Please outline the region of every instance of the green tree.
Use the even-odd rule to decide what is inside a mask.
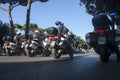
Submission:
[[[4,41],[3,43],[2,39],[4,36],[9,34],[10,30],[9,24],[7,23],[3,23],[1,20],[0,23],[0,44],[3,45]]]
[[[26,0],[27,2],[27,8],[26,21],[26,25],[25,34],[25,38],[28,39],[29,28],[30,24],[30,15],[31,7],[32,3],[38,1],[43,2],[47,2],[49,0]],[[25,3],[24,1],[23,3]],[[21,3],[22,3],[22,2],[21,1]]]
[[[30,23],[29,26],[28,30],[31,31],[29,30],[34,31],[37,29],[38,29],[38,25],[34,23]],[[22,28],[25,32],[26,28],[26,24],[25,23],[22,27]]]
[[[83,48],[84,49],[88,49],[88,47],[89,47],[83,39],[79,36],[76,37],[75,47],[78,49]]]
[[[38,29],[38,25],[34,23],[30,23],[30,28],[33,32],[34,31],[37,29]]]
[[[42,28],[39,27],[38,29],[40,33],[41,39],[43,40],[46,36],[46,34],[44,34],[45,30],[46,29]]]
[[[96,11],[101,12],[107,13],[114,12],[118,12],[118,13],[120,17],[120,7],[119,3],[120,5],[120,0],[80,0],[80,4],[84,4],[86,8],[87,13],[91,14],[89,15],[94,15],[94,14]]]
[[[13,26],[14,23],[12,17],[12,13],[11,13],[13,9],[14,8],[19,5],[18,2],[18,0],[0,0],[0,4],[8,4],[8,8],[7,9],[2,7],[1,5],[0,8],[0,9],[8,13],[8,17],[10,24],[11,30],[10,31],[12,39],[13,41],[14,33],[14,24]]]
[[[17,29],[23,30],[22,25],[16,23],[15,25],[14,23],[14,28],[19,28]]]

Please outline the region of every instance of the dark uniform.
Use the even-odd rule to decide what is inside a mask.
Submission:
[[[109,31],[110,27],[111,25],[112,27],[112,21],[111,23],[110,19],[107,17],[108,16],[103,13],[102,13],[98,15],[95,15],[92,19],[92,23],[94,27],[94,30],[104,29],[108,29]]]

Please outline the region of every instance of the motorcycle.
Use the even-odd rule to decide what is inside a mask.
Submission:
[[[46,29],[47,34],[49,35],[48,39],[48,43],[46,45],[51,52],[53,57],[55,58],[59,58],[61,56],[58,54],[57,45],[57,39],[58,29],[54,27],[50,27]]]
[[[86,41],[89,46],[94,48],[95,52],[99,54],[101,62],[102,61],[103,62],[107,62],[108,61],[111,54],[116,53],[119,57],[120,55],[120,30],[115,29],[117,30],[109,30],[99,29],[99,30],[87,33],[85,36]]]
[[[72,46],[72,45],[71,43],[70,45],[71,41],[70,42],[68,38],[66,39],[62,37],[61,36],[60,41],[58,45],[58,54],[61,54],[59,55],[64,54],[69,54],[70,58],[73,58],[73,54],[74,54]]]
[[[58,49],[57,40],[57,36],[53,35],[51,35],[50,38],[50,46],[49,44],[51,52],[53,55],[53,57],[57,59],[58,58],[60,58],[61,54],[58,54]]]
[[[6,40],[3,47],[6,54],[6,55],[10,56],[17,55],[21,55],[21,51],[22,51],[20,47],[20,43],[17,44],[13,42],[7,41]]]
[[[24,55],[28,56],[27,53],[30,40],[26,39],[22,42],[21,48],[22,50],[22,55]]]
[[[87,33],[85,39],[86,37],[86,41],[88,44],[89,45],[92,47],[93,47],[97,54],[98,53],[100,55],[100,59],[103,61],[107,61],[109,57],[110,56],[108,51],[109,51],[107,44],[108,45],[106,38],[107,40],[106,31],[103,29],[101,29],[99,30]]]
[[[57,34],[59,34],[58,30],[54,27],[51,27],[47,29],[47,33],[51,36],[49,36],[50,42],[49,46],[54,58],[58,59],[59,58],[60,58],[62,54],[64,54],[68,53],[70,56],[70,58],[73,58],[73,51],[71,46],[69,45],[67,40],[66,40],[62,37]]]
[[[50,49],[48,45],[50,42],[51,41],[47,38],[46,37],[44,41],[43,39],[43,46],[45,50],[47,56],[48,54],[48,57],[51,53]]]
[[[51,53],[47,51],[44,47],[42,41],[41,43],[37,40],[33,40],[32,41],[31,40],[27,46],[26,45],[27,50],[26,48],[26,54],[30,57],[32,57],[38,54],[39,55],[46,56],[50,56]]]

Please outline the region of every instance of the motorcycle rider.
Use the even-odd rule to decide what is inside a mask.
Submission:
[[[58,26],[58,29],[61,37],[62,36],[64,38],[66,38],[67,34],[68,36],[69,29],[64,26],[64,23],[60,22],[62,21],[57,21],[56,20],[55,25]],[[66,35],[66,36],[65,37],[65,35]]]
[[[93,18],[92,19],[92,23],[94,27],[94,29],[95,31],[99,29],[111,30],[110,29],[110,25],[114,31],[114,27],[111,21],[105,13],[102,13],[96,12]]]
[[[4,55],[6,55],[5,52],[6,54],[5,48],[9,45],[11,40],[11,36],[9,35],[7,35],[3,37],[2,40],[4,41],[3,50],[4,51]]]
[[[59,39],[59,38],[63,37],[65,39],[62,44],[64,45],[61,45],[60,43],[60,45],[62,49],[59,49],[58,51],[58,55],[60,53],[69,53],[70,58],[73,58],[73,53],[74,53],[72,48],[72,44],[73,40],[72,42],[70,37],[69,39],[69,35],[74,34],[68,29],[68,28],[63,25],[65,24],[60,21],[56,21],[55,23],[57,27],[58,26],[58,42],[57,40],[58,45],[59,43],[62,39]],[[71,34],[69,34],[69,33],[70,33]],[[62,52],[62,51],[63,51],[64,52]],[[60,54],[60,55],[61,55],[62,54]]]
[[[20,32],[16,32],[16,36],[15,34],[14,39],[15,42],[19,42],[21,38],[21,33]]]
[[[40,36],[40,32],[37,30],[35,30],[33,36],[33,41],[37,42],[38,43],[42,46],[43,46],[42,39]]]
[[[33,40],[39,42],[40,40],[40,32],[37,30],[35,30],[33,36]]]
[[[66,27],[63,25],[65,24],[60,21],[56,21],[55,23],[58,27],[58,28],[60,35],[61,36],[66,39],[67,39],[68,42],[71,47],[72,43],[73,45],[74,39],[69,38],[71,37],[68,38],[68,35],[72,35],[70,36],[75,37],[75,35],[71,32],[73,31],[71,31]],[[58,42],[59,42],[59,41],[58,40]]]
[[[21,44],[22,46],[22,36],[20,32],[18,31],[17,31],[15,36],[14,37],[14,42],[17,46],[16,45],[17,49],[18,50],[22,51]],[[18,55],[21,55],[21,52],[19,52]]]
[[[21,38],[21,33],[19,31],[15,33],[17,34],[14,36],[14,41],[17,45],[18,48],[22,47],[21,46],[22,41]]]

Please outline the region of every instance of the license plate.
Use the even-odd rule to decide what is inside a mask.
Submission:
[[[55,45],[55,41],[52,41],[50,45],[52,47],[56,46]]]
[[[105,36],[99,36],[98,39],[98,44],[102,44],[100,45],[105,44],[106,44],[106,40]]]

